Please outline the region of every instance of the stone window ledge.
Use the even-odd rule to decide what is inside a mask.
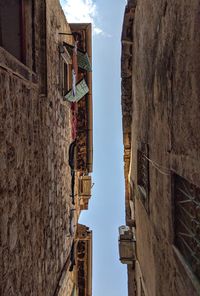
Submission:
[[[36,74],[29,68],[17,59],[3,48],[1,46],[0,48],[0,67],[7,70],[8,71],[22,79],[24,79],[32,82],[36,84],[37,82],[38,84],[38,78]]]

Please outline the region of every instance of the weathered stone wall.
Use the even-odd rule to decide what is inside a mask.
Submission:
[[[57,0],[47,1],[46,11],[36,11],[44,6],[42,1],[35,1],[36,73],[32,73],[31,69],[27,68],[2,49],[0,53],[0,108],[1,112],[0,119],[0,196],[0,225],[1,229],[0,246],[0,294],[14,296],[26,295],[45,296],[54,295],[62,270],[70,251],[71,242],[69,236],[69,214],[71,202],[70,193],[71,178],[68,163],[68,148],[71,141],[70,122],[70,109],[68,103],[64,103],[59,90],[59,60],[58,43],[67,38],[58,34],[61,32],[70,32],[66,20]],[[47,89],[41,84],[45,82],[45,73],[47,78]],[[42,31],[44,39],[40,39]],[[46,14],[46,19],[40,18]],[[46,26],[41,29],[40,25]]]
[[[199,25],[200,6],[199,1],[195,0],[168,1],[138,0],[134,15],[133,32],[133,61],[132,68],[133,86],[132,99],[133,109],[131,131],[132,137],[131,150],[132,156],[131,169],[131,180],[133,180],[136,224],[137,254],[148,296],[177,295],[199,295],[198,282],[188,270],[187,265],[180,261],[176,256],[173,245],[174,241],[172,183],[172,172],[175,172],[197,186],[200,187],[200,164],[199,160],[200,138],[198,131],[200,127],[199,117],[200,107],[199,95],[200,97],[199,81],[200,65],[199,54],[200,36]],[[137,150],[141,143],[147,143],[149,147],[149,158],[156,163],[157,168],[149,161],[149,179],[150,183],[149,202],[149,214],[145,209],[139,197],[137,186]]]
[[[131,128],[133,107],[132,92],[133,84],[132,86],[133,64],[133,25],[136,2],[137,1],[133,0],[128,2],[125,10],[123,24],[121,40],[122,44],[121,63],[121,85],[122,97],[121,101],[122,111],[123,136],[124,152],[124,165],[125,187],[125,212],[126,224],[131,227],[134,226],[134,222],[132,218],[130,204],[130,200],[132,200],[132,192],[130,184],[130,178],[129,173],[131,161],[131,144],[132,132]],[[128,280],[128,296],[135,296],[135,275],[134,264],[127,266]]]

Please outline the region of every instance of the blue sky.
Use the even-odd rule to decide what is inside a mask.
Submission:
[[[94,126],[93,134],[94,140],[94,154],[93,179],[94,185],[88,211],[82,212],[80,222],[89,226],[93,231],[93,296],[127,296],[127,282],[126,265],[122,265],[119,261],[118,248],[118,226],[125,224],[123,160],[122,130],[120,78],[120,64],[121,46],[120,42],[123,16],[125,4],[125,0],[101,0],[97,1],[87,0],[61,0],[61,3],[67,16],[68,21],[93,22],[93,92]]]

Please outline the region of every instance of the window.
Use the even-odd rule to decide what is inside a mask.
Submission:
[[[1,46],[2,46],[13,55],[20,60],[22,59],[23,51],[22,53],[23,45],[22,47],[23,37],[23,20],[22,15],[23,9],[23,5],[22,1],[16,0],[1,0],[0,5],[0,42]]]
[[[32,1],[18,0],[1,0],[0,3],[0,45],[19,60],[25,64],[27,64],[27,58],[31,60],[28,62],[31,66],[32,60],[32,51],[26,51],[27,48],[33,48],[35,44],[32,44],[32,39],[33,31],[32,24],[33,10]]]
[[[69,68],[68,70],[69,66],[65,63],[63,63],[63,73],[64,71],[63,78],[63,95],[65,95],[69,89]]]
[[[137,183],[140,194],[141,202],[142,200],[142,202],[148,212],[149,202],[149,171],[148,152],[148,145],[144,143],[141,143],[140,148],[137,153]]]
[[[61,78],[62,88],[62,95],[65,96],[71,88],[72,82],[72,68],[71,64],[66,64],[63,60],[62,62],[61,71],[62,71],[61,75],[62,79]]]
[[[175,234],[174,241],[175,245],[178,249],[191,269],[198,279],[200,279],[200,188],[181,177],[175,174],[173,175],[174,179],[174,236]]]
[[[71,58],[64,46],[60,45],[59,47],[60,57],[60,88],[62,96],[65,96],[66,94],[70,89],[72,81],[71,73],[72,69],[71,64]]]

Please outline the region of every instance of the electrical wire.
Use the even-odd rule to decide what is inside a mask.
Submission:
[[[143,153],[143,156],[151,163],[154,168],[162,174],[165,175],[170,175],[170,171],[169,169],[162,166],[158,164],[154,161],[149,158]],[[169,172],[164,172],[164,170],[168,171]]]

